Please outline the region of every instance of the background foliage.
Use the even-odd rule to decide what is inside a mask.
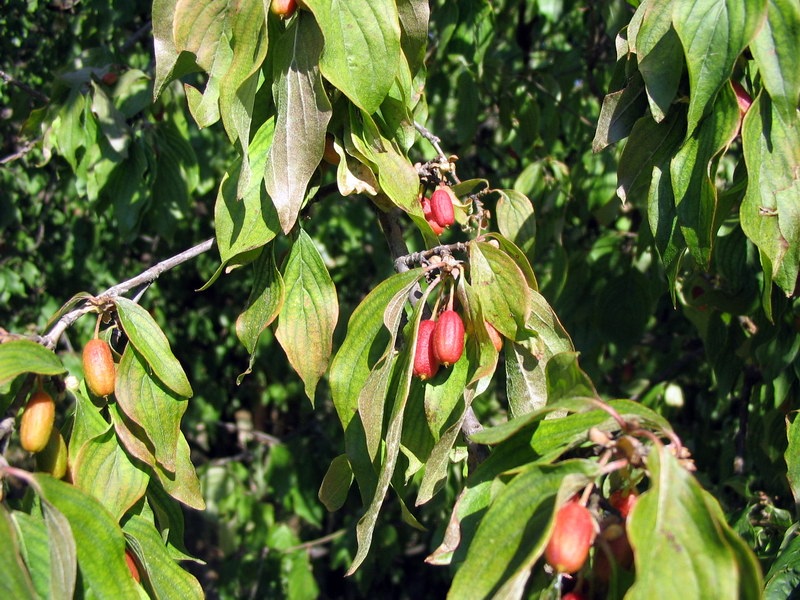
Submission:
[[[136,325],[126,324],[126,301],[117,303],[119,327],[132,342],[119,364],[130,377],[151,377],[144,361],[178,398],[189,393],[157,371],[164,345],[151,357],[136,332],[151,318],[163,330],[195,393],[176,416],[200,485],[181,508],[151,484],[146,508],[118,500],[123,526],[107,548],[138,540],[153,597],[204,592],[209,597],[355,598],[360,597],[485,597],[498,592],[519,567],[526,598],[558,593],[536,561],[539,554],[504,556],[484,580],[475,577],[496,547],[477,521],[508,523],[499,533],[511,550],[532,542],[513,538],[523,504],[546,533],[554,506],[598,474],[585,429],[605,421],[577,411],[551,441],[543,415],[516,403],[539,396],[572,411],[586,410],[576,397],[630,398],[638,404],[614,404],[621,413],[675,432],[692,452],[697,479],[686,474],[666,452],[651,452],[646,468],[669,478],[670,489],[653,488],[651,497],[696,499],[669,517],[690,555],[713,555],[715,564],[685,567],[708,575],[696,597],[721,584],[713,574],[736,573],[715,595],[746,597],[763,584],[767,598],[787,598],[800,582],[796,521],[798,426],[793,412],[800,374],[800,306],[794,296],[799,274],[798,124],[800,5],[791,0],[750,1],[688,0],[595,3],[521,0],[430,2],[410,1],[374,3],[380,46],[338,47],[332,12],[349,3],[313,1],[288,22],[265,14],[262,2],[147,2],[11,2],[0,15],[2,71],[15,82],[0,86],[2,150],[0,209],[0,327],[17,334],[42,335],[58,307],[79,292],[95,294],[204,239],[215,237],[217,248],[163,275],[145,293]],[[329,337],[334,353],[345,344],[348,320],[370,290],[384,289],[385,303],[414,276],[380,287],[394,272],[380,206],[399,205],[410,251],[435,245],[407,181],[411,164],[437,158],[435,149],[413,129],[415,119],[440,138],[463,180],[484,179],[499,192],[483,197],[496,230],[515,241],[532,265],[538,285],[535,311],[560,317],[539,331],[549,355],[577,349],[588,384],[569,353],[537,372],[523,367],[522,339],[507,344],[492,382],[472,403],[493,459],[467,467],[467,441],[459,434],[443,465],[448,478],[429,502],[414,507],[424,470],[403,483],[397,475],[375,522],[370,552],[358,555],[363,486],[331,498],[319,490],[331,460],[348,480],[335,367],[316,384],[328,363],[292,348],[303,299],[290,300],[301,269],[330,284],[315,300],[315,340]],[[73,514],[66,485],[36,473],[37,495],[8,476],[0,529],[20,546],[4,552],[41,596],[54,576],[47,546],[67,518],[76,537],[80,589],[127,597],[81,556],[88,535],[104,524],[86,517],[100,513],[85,494]],[[638,555],[632,597],[666,589],[665,551],[645,500],[629,526],[634,547],[659,549]],[[344,197],[338,169],[320,162],[325,130],[334,135],[344,158],[372,166],[372,174],[346,161],[359,186],[378,185],[385,194],[373,203],[365,186]],[[475,491],[459,553],[423,563],[440,545],[461,491]],[[80,348],[91,338],[95,319],[85,316],[63,335],[57,353],[68,373],[81,377]],[[66,435],[81,406],[92,411],[85,389],[70,390],[58,404],[57,422]],[[286,296],[247,322],[245,308],[280,279]],[[34,471],[34,461],[13,438],[0,445],[9,464]],[[123,450],[101,424],[89,433],[97,456]],[[0,382],[0,410],[13,409],[25,376]],[[754,102],[743,118],[731,80],[743,86]],[[396,473],[414,470],[405,437]],[[401,48],[407,73],[384,68]],[[696,524],[712,523],[723,540],[700,536]],[[632,581],[623,579],[602,597],[621,597]],[[491,427],[529,415],[513,433]],[[342,68],[348,52],[358,53],[356,74]],[[320,100],[314,112],[303,112],[304,92]],[[393,146],[388,158],[373,152],[379,138]],[[442,243],[468,240],[462,231],[447,231]],[[385,15],[400,10],[403,36]],[[511,501],[515,490],[543,506]],[[357,557],[365,562],[348,578],[343,577]],[[367,117],[379,111],[377,139]],[[252,250],[271,243],[255,262]],[[168,393],[152,382],[156,399]]]

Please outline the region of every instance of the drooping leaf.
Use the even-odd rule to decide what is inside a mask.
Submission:
[[[604,98],[592,147],[594,152],[598,152],[610,145],[628,136],[635,122],[641,117],[647,106],[647,98],[642,77],[637,71],[626,84],[623,89],[610,93]]]
[[[685,112],[677,107],[670,112],[669,118],[657,124],[651,117],[645,116],[638,120],[632,130],[619,161],[617,194],[623,202],[631,202],[639,206],[645,205],[650,189],[653,166],[658,165],[672,157],[684,139],[685,129]]]
[[[500,197],[496,206],[496,212],[498,228],[503,235],[518,246],[527,256],[532,256],[532,252],[536,238],[536,224],[534,210],[532,203],[526,196],[514,190],[498,190]]]
[[[179,435],[176,448],[174,472],[167,471],[155,458],[152,443],[141,427],[126,417],[116,404],[112,404],[109,408],[115,430],[120,441],[130,455],[138,459],[149,466],[166,493],[188,506],[201,510],[205,509],[205,504],[200,488],[200,484],[190,457],[190,449],[183,434]],[[156,482],[151,477],[151,486]]]
[[[159,326],[146,310],[129,299],[122,297],[116,297],[115,302],[122,327],[144,363],[145,362],[160,381],[177,394],[187,398],[193,395],[191,387],[183,369],[177,359],[172,352],[169,342]]]
[[[784,120],[790,120],[794,117],[800,94],[800,5],[793,0],[768,0],[766,20],[750,46],[751,51],[770,97],[778,111],[782,113]]]
[[[664,119],[677,92],[683,68],[683,56],[681,44],[676,32],[672,25],[673,2],[669,0],[652,0],[641,5],[644,9],[641,24],[635,36],[635,51],[637,55],[638,67],[644,81],[649,105],[655,122],[660,122]],[[621,159],[620,164],[625,164]]]
[[[73,393],[76,400],[71,434],[69,440],[68,452],[69,464],[73,464],[85,443],[108,430],[112,426],[102,416],[98,407],[90,400],[84,384]]]
[[[712,113],[687,139],[669,164],[679,226],[689,250],[699,264],[705,267],[709,265],[713,243],[718,225],[718,199],[714,180],[716,164],[713,159],[726,149],[734,138],[739,126],[739,110],[732,87],[727,83],[717,95]]]
[[[313,405],[316,385],[327,369],[331,357],[333,332],[338,318],[338,304],[335,287],[321,256],[314,243],[305,231],[301,229],[287,260],[284,273],[285,292],[285,302],[278,318],[276,336],[293,367],[304,381],[306,393]]]
[[[744,2],[737,0],[678,0],[672,4],[673,25],[681,41],[688,68],[691,92],[688,113],[688,135],[692,134],[700,121],[710,111],[716,95],[730,77],[737,58],[750,42],[760,26],[766,10],[766,0],[751,0]]]
[[[173,25],[178,0],[154,0],[152,12],[154,51],[156,62],[156,72],[153,90],[153,99],[157,100],[169,82],[184,75],[200,69],[189,52],[183,53],[176,47],[173,35]]]
[[[240,190],[241,165],[238,164],[224,176],[220,184],[215,207],[216,238],[222,264],[210,281],[200,289],[205,289],[216,279],[228,263],[238,255],[261,247],[274,238],[281,230],[276,210],[266,193],[262,178],[255,176],[251,177],[245,190]],[[269,118],[257,131],[250,142],[248,151],[251,169],[254,174],[263,173],[274,135],[275,119]]]
[[[648,454],[647,465],[650,472],[651,488],[640,497],[628,518],[628,535],[634,551],[637,577],[627,596],[634,600],[640,598],[703,598],[710,589],[719,597],[760,598],[761,582],[760,574],[740,564],[740,549],[732,546],[728,535],[734,535],[725,521],[717,503],[664,447],[658,445]]]
[[[254,263],[254,281],[245,309],[238,317],[236,323],[236,334],[250,354],[250,360],[248,368],[237,380],[238,384],[244,375],[250,372],[255,358],[255,350],[259,339],[264,330],[269,326],[278,315],[284,303],[285,289],[283,278],[278,270],[274,255],[274,246],[263,250],[259,257]]]
[[[319,73],[319,55],[322,49],[322,38],[315,20],[303,10],[274,45],[273,80],[273,94],[277,107],[276,127],[266,164],[264,174],[266,189],[276,209],[281,227],[286,234],[293,227],[304,199],[308,182],[322,159],[325,142],[325,131],[331,115],[331,107]]]
[[[358,396],[376,362],[384,355],[390,335],[384,328],[384,313],[387,306],[394,297],[406,295],[423,275],[421,268],[394,275],[381,283],[363,300],[353,313],[348,323],[347,334],[331,365],[329,378],[334,405],[345,430],[358,408]]]
[[[742,130],[743,149],[748,171],[747,190],[740,209],[740,218],[743,231],[759,248],[765,272],[788,296],[794,292],[800,267],[800,181],[797,174],[800,167],[800,129],[796,117],[786,122],[765,93],[761,93],[755,100],[744,119]]]
[[[401,46],[401,33],[397,6],[393,0],[308,0],[304,2],[313,13],[324,37],[324,49],[320,61],[320,69],[324,77],[347,96],[350,100],[371,115],[377,110],[391,86],[399,65]]]
[[[0,546],[0,562],[3,566],[3,575],[0,579],[0,591],[4,597],[25,600],[38,598],[30,575],[26,568],[21,555],[16,532],[9,513],[4,505],[0,504],[0,538],[3,542]]]
[[[42,502],[42,508],[48,541],[50,564],[50,598],[54,600],[72,600],[75,588],[77,573],[77,559],[76,544],[72,529],[67,518],[52,504],[48,502]]]
[[[428,40],[428,24],[430,12],[429,3],[425,0],[397,0],[397,7],[401,30],[401,45],[409,66],[412,75],[416,74],[423,63],[424,55]]]
[[[42,473],[38,473],[33,475],[41,489],[43,497],[52,504],[66,517],[72,530],[77,550],[78,563],[84,580],[98,599],[139,600],[139,594],[124,559],[125,541],[121,530],[114,519],[98,501],[76,488]]]
[[[675,302],[675,284],[681,259],[686,249],[686,244],[678,224],[677,213],[675,206],[673,189],[667,164],[662,163],[653,167],[648,198],[648,219],[656,248],[670,283],[670,290]]]
[[[118,368],[117,376],[116,395],[119,407],[127,416],[141,427],[153,445],[155,458],[167,471],[174,472],[176,467],[176,448],[180,434],[180,421],[187,407],[187,401],[167,388],[158,380],[153,378],[144,359],[137,349],[128,344],[124,352]]]
[[[189,573],[181,568],[170,555],[168,549],[161,536],[151,522],[138,515],[134,515],[126,521],[123,530],[130,544],[140,561],[147,575],[147,581],[155,593],[155,597],[161,600],[179,600],[196,598],[200,599],[204,597],[204,593],[197,579]]]
[[[149,478],[146,472],[133,463],[118,443],[113,428],[87,441],[82,447],[71,467],[75,486],[97,499],[111,514],[117,521],[144,495]]]
[[[524,327],[531,310],[531,292],[520,269],[507,254],[485,242],[470,242],[470,250],[471,284],[480,298],[485,318],[504,336],[513,340]]]
[[[532,292],[532,311],[526,323],[526,329],[533,333],[518,341],[506,340],[505,345],[506,390],[511,415],[515,417],[541,408],[547,403],[546,366],[550,358],[557,354],[574,350],[571,339],[546,300],[537,292]]]
[[[765,576],[764,600],[782,600],[790,597],[800,584],[800,537],[794,536],[790,543],[780,552]]]
[[[0,385],[4,385],[22,373],[34,373],[42,375],[57,375],[67,371],[55,353],[41,345],[28,340],[13,340],[0,345]]]

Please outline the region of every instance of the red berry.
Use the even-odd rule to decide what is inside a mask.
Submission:
[[[634,490],[624,494],[623,490],[616,490],[609,496],[609,503],[620,512],[623,519],[626,519],[628,515],[633,508],[639,498]]]
[[[270,7],[271,12],[282,18],[288,18],[295,12],[297,5],[296,0],[272,0]]]
[[[432,341],[432,337],[436,326],[436,322],[432,320],[421,320],[417,335],[416,348],[413,371],[416,376],[423,380],[434,377],[439,367],[439,362],[436,358],[433,352]]]
[[[595,535],[594,522],[591,514],[587,508],[575,501],[571,501],[561,507],[556,515],[554,527],[549,541],[545,550],[545,559],[557,572],[572,573],[580,570],[586,560]]]
[[[600,581],[605,582],[609,581],[612,573],[611,560],[619,567],[629,570],[634,561],[633,549],[630,545],[624,525],[613,524],[606,527],[600,535],[607,545],[606,549],[602,545],[598,545],[595,552],[594,569],[595,577]]]
[[[427,219],[428,224],[430,225],[434,233],[438,236],[442,234],[445,230],[445,228],[441,226],[435,221],[431,218]]]
[[[454,310],[446,310],[440,316],[433,334],[433,348],[434,354],[439,361],[446,367],[457,362],[460,358],[463,352],[464,344],[464,325],[460,316]]]
[[[102,83],[108,86],[113,86],[118,80],[118,75],[113,72],[106,72],[101,78]]]
[[[443,186],[434,191],[431,197],[431,211],[433,220],[437,222],[442,227],[447,227],[455,223],[453,203],[449,192],[447,188]]]
[[[131,575],[136,582],[140,582],[141,581],[137,566],[134,558],[132,553],[129,549],[125,549],[125,560],[128,567]]]
[[[503,347],[503,341],[502,336],[496,328],[492,324],[487,321],[484,321],[485,326],[491,340],[494,346],[499,353]]]
[[[584,596],[578,592],[573,591],[566,594],[562,596],[562,600],[585,600]]]

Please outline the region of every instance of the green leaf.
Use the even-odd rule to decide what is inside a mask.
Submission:
[[[0,546],[0,563],[2,567],[3,575],[0,579],[0,591],[3,597],[24,600],[37,598],[30,575],[25,566],[20,551],[19,544],[11,516],[5,506],[0,503],[0,538],[3,542]]]
[[[61,599],[72,600],[75,588],[77,573],[77,560],[76,543],[68,519],[49,502],[42,502],[42,507],[48,540],[50,573],[49,581],[50,585],[50,599],[55,600]]]
[[[468,383],[469,364],[466,352],[450,369],[440,369],[436,376],[424,384],[424,411],[430,432],[433,436],[434,441],[438,441],[441,437],[443,427],[450,422],[453,411],[464,393]]]
[[[116,395],[119,407],[126,416],[142,427],[149,441],[153,444],[155,458],[167,471],[174,472],[176,468],[176,448],[180,434],[180,421],[187,408],[187,401],[166,388],[160,381],[152,377],[143,357],[132,345],[127,345],[117,370]]]
[[[300,11],[298,17],[292,21],[285,33],[278,39],[274,47],[273,79],[273,94],[277,107],[275,134],[270,148],[264,173],[266,189],[275,207],[283,232],[288,233],[294,225],[303,202],[308,182],[321,161],[324,149],[326,128],[331,116],[331,106],[324,89],[318,65],[322,42],[319,30],[313,18],[304,11]]]
[[[678,224],[677,213],[671,181],[667,164],[653,166],[652,177],[648,197],[648,218],[656,249],[663,265],[670,284],[670,290],[675,304],[675,284],[681,259],[686,250],[686,244]]]
[[[176,449],[175,462],[176,466],[174,472],[167,471],[155,458],[152,444],[143,430],[134,422],[128,419],[115,403],[108,407],[118,437],[129,454],[146,464],[151,468],[165,492],[177,500],[193,508],[203,510],[205,505],[200,488],[200,484],[190,457],[190,449],[184,436],[180,433]],[[155,481],[151,477],[151,486]]]
[[[338,317],[338,303],[334,284],[314,243],[305,231],[301,229],[288,257],[284,272],[285,302],[278,318],[276,337],[286,353],[291,364],[304,381],[306,393],[313,405],[316,385],[326,371],[329,364],[332,350],[332,337]]]
[[[627,521],[628,536],[634,550],[637,578],[626,596],[634,600],[641,598],[704,598],[711,589],[718,598],[760,598],[761,581],[759,573],[740,563],[741,549],[732,546],[728,536],[735,536],[725,521],[719,505],[662,445],[652,449],[647,458],[647,465],[650,472],[651,488],[640,497]]]
[[[777,556],[765,578],[764,600],[783,600],[790,597],[800,584],[800,536],[794,536],[791,541]]]
[[[356,535],[358,543],[358,549],[346,575],[352,575],[364,561],[369,551],[379,512],[392,479],[400,449],[404,412],[410,389],[418,327],[427,295],[433,289],[429,287],[415,308],[413,317],[409,324],[413,332],[408,340],[406,351],[401,353],[393,373],[392,380],[386,400],[392,402],[392,410],[389,418],[385,441],[385,451],[374,495],[366,509],[365,513],[359,520],[356,526]],[[380,397],[375,401],[382,401]]]
[[[394,275],[385,280],[372,290],[355,310],[349,320],[345,339],[331,364],[329,379],[334,405],[345,430],[358,408],[358,399],[360,391],[364,386],[373,367],[384,354],[389,340],[389,334],[384,328],[384,311],[393,298],[406,296],[423,275],[421,268]],[[396,335],[396,325],[392,334]]]
[[[238,317],[236,323],[236,335],[251,355],[248,369],[236,380],[239,384],[242,377],[251,371],[255,358],[255,350],[259,339],[264,330],[269,326],[278,315],[283,306],[285,297],[285,288],[283,279],[277,267],[274,255],[274,247],[270,245],[269,249],[264,249],[259,257],[254,263],[254,282],[245,309]]]
[[[172,390],[179,395],[187,398],[193,395],[192,389],[180,364],[173,354],[168,340],[156,322],[144,308],[124,297],[118,297],[114,300],[116,305],[121,324],[131,343],[159,380]]]
[[[33,510],[31,514],[18,511],[13,511],[10,516],[16,528],[17,538],[20,553],[28,572],[38,598],[48,598],[51,593],[51,560],[47,526],[38,510]],[[77,564],[73,547],[72,567],[76,572]],[[71,599],[74,592],[74,581],[73,588],[68,598]]]
[[[791,120],[795,115],[800,94],[800,6],[795,0],[768,0],[766,20],[751,44],[750,48],[766,88],[777,110],[782,113],[784,120]]]
[[[765,93],[761,93],[755,100],[744,119],[742,131],[744,156],[748,172],[747,190],[740,209],[740,217],[743,231],[758,247],[766,273],[788,296],[794,292],[800,268],[800,183],[796,177],[800,166],[800,129],[796,117],[786,122]]]
[[[99,500],[117,521],[144,495],[149,478],[147,473],[131,462],[124,450],[120,447],[113,430],[109,427],[108,431],[86,442],[71,467],[75,486]]]
[[[127,149],[131,141],[131,132],[126,123],[126,118],[114,105],[100,85],[92,80],[92,103],[91,108],[101,131],[110,145],[120,158],[124,158],[127,154]]]
[[[568,334],[561,324],[553,310],[544,298],[537,292],[532,292],[532,311],[526,323],[526,329],[533,333],[518,342],[507,340],[505,346],[506,391],[511,415],[515,417],[542,408],[547,402],[547,391],[545,369],[550,358],[558,353],[573,351],[574,347]]]
[[[485,317],[501,334],[510,339],[516,339],[519,331],[523,330],[531,309],[531,292],[522,272],[515,262],[504,252],[484,242],[470,242],[470,268],[471,284],[479,296]]]
[[[737,59],[758,30],[766,11],[766,0],[676,0],[673,4],[672,18],[674,27],[682,43],[687,64],[691,91],[688,113],[688,133],[692,134],[703,117],[710,112],[716,95],[730,77]]]
[[[0,385],[4,385],[23,373],[33,373],[43,375],[58,375],[67,371],[55,353],[41,345],[28,340],[13,340],[0,345]]]
[[[592,143],[592,151],[598,152],[629,135],[634,124],[643,114],[647,106],[647,98],[642,77],[637,71],[622,89],[606,95],[603,102],[594,139]]]
[[[504,236],[493,232],[485,234],[485,237],[498,241],[500,245],[500,249],[513,259],[522,272],[527,282],[528,286],[531,290],[538,291],[539,289],[538,283],[530,262],[525,253],[513,242],[508,239]]]
[[[152,588],[157,600],[179,600],[204,597],[203,591],[196,578],[184,570],[173,560],[160,534],[151,522],[141,516],[133,515],[125,524],[123,528],[124,532],[147,574],[147,581]]]
[[[320,500],[327,510],[332,512],[341,508],[345,503],[353,478],[353,472],[346,454],[342,454],[333,459],[326,472],[319,489],[318,496]]]
[[[549,538],[559,497],[562,503],[573,493],[593,480],[600,473],[599,465],[588,461],[572,460],[553,466],[535,466],[514,478],[499,494],[483,517],[463,563],[458,568],[447,598],[462,600],[489,598],[499,590],[507,590],[507,581],[528,571],[543,552]]]
[[[552,403],[563,399],[576,398],[600,398],[590,378],[578,365],[578,352],[562,352],[551,357],[546,366],[546,372],[548,403]]]
[[[536,238],[536,223],[533,205],[526,196],[514,190],[497,190],[501,196],[497,203],[496,208],[497,224],[500,231],[503,235],[518,246],[528,257],[532,257]]]
[[[219,275],[226,264],[239,254],[261,247],[274,238],[281,230],[275,208],[267,195],[261,177],[251,177],[245,190],[240,191],[241,162],[224,176],[220,184],[215,206],[215,214],[216,238],[222,264],[210,281],[200,289],[206,289]],[[273,138],[275,121],[271,117],[258,129],[249,145],[249,161],[253,173],[263,173]]]
[[[788,445],[784,455],[784,459],[787,466],[787,478],[794,497],[796,506],[800,506],[800,421],[795,414],[792,420],[786,417],[786,430]]]
[[[412,76],[423,66],[425,52],[428,40],[428,24],[430,13],[430,8],[427,0],[397,0],[397,7],[401,30],[401,45],[409,66]]]
[[[90,399],[84,382],[80,389],[73,392],[76,401],[71,433],[69,439],[68,454],[69,464],[74,464],[80,451],[87,442],[108,430],[111,426],[102,416],[98,407],[94,405]]]
[[[154,0],[152,12],[154,51],[156,62],[156,73],[153,88],[153,99],[157,100],[169,82],[191,72],[200,70],[190,53],[182,53],[176,48],[173,36],[173,25],[176,7],[178,0]]]
[[[351,101],[371,115],[377,110],[390,88],[399,67],[401,47],[401,33],[397,6],[393,0],[306,0],[305,4],[313,13],[324,37],[324,49],[320,61],[320,69],[324,77],[347,96]]]
[[[726,84],[717,96],[713,112],[687,139],[669,164],[678,220],[684,238],[691,253],[697,262],[706,268],[710,265],[711,252],[718,225],[718,207],[716,186],[714,181],[716,165],[713,159],[724,152],[737,134],[740,116],[737,102],[731,84]]]
[[[624,203],[629,201],[638,206],[643,206],[648,198],[652,176],[653,166],[660,165],[672,158],[684,139],[685,131],[685,113],[676,107],[665,121],[657,123],[649,116],[643,117],[636,122],[619,160],[617,188],[617,194]]]
[[[637,55],[638,67],[644,81],[649,105],[655,121],[660,122],[664,119],[677,92],[683,70],[683,56],[680,41],[672,25],[672,16],[673,4],[672,0],[651,0],[641,5],[645,7],[641,24],[635,38],[635,51]],[[620,164],[625,164],[621,159]]]
[[[40,486],[43,497],[52,504],[67,518],[75,539],[78,561],[82,577],[97,599],[138,600],[139,596],[135,582],[131,577],[124,558],[125,542],[122,532],[114,519],[99,502],[73,486],[54,479],[48,475],[37,473],[32,476]]]

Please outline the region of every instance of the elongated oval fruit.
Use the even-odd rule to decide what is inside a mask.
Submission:
[[[455,223],[453,203],[450,194],[447,189],[443,186],[434,191],[431,197],[431,213],[432,219],[438,223],[442,227],[447,227]]]
[[[272,13],[282,18],[288,18],[295,12],[297,5],[296,0],[272,0],[270,7]]]
[[[740,114],[743,116],[748,110],[752,102],[752,98],[742,85],[737,81],[731,80],[732,85],[737,101],[740,110]]]
[[[503,341],[502,336],[498,330],[490,323],[488,321],[484,321],[486,329],[493,344],[496,350],[499,352],[503,349]]]
[[[413,371],[416,376],[423,380],[434,377],[437,372],[439,367],[439,363],[434,354],[432,346],[432,337],[436,326],[436,322],[432,320],[421,320],[417,335],[416,348]]]
[[[61,479],[65,476],[67,469],[67,448],[63,437],[57,428],[52,428],[50,437],[44,449],[36,455],[36,467],[38,471],[47,472],[55,478]]]
[[[623,519],[627,519],[628,515],[638,500],[638,496],[635,491],[631,491],[626,494],[621,490],[615,490],[609,497],[610,504],[619,511]]]
[[[439,225],[435,220],[431,219],[427,219],[428,224],[430,225],[434,233],[438,236],[442,234],[445,230],[446,228]]]
[[[82,356],[85,379],[90,390],[97,396],[108,396],[114,392],[116,372],[110,346],[102,339],[93,339],[85,345]]]
[[[49,394],[42,390],[33,394],[29,400],[22,414],[20,425],[20,441],[23,448],[30,452],[39,452],[44,449],[49,440],[53,426],[55,413],[55,403]]]
[[[324,150],[323,155],[323,160],[328,163],[332,165],[338,165],[341,159],[339,155],[336,151],[334,145],[335,137],[328,133],[326,133]]]
[[[437,322],[434,330],[432,343],[435,357],[446,367],[457,362],[460,358],[463,352],[464,344],[464,325],[462,320],[458,313],[452,310],[446,310],[440,316]]]
[[[137,583],[140,582],[140,575],[134,558],[130,550],[126,548],[125,553],[125,560],[130,572],[132,577]]]
[[[557,572],[572,573],[580,570],[585,562],[594,539],[595,533],[594,522],[591,514],[586,507],[575,501],[571,501],[561,507],[556,515],[554,527],[549,541],[545,550],[545,559]]]

